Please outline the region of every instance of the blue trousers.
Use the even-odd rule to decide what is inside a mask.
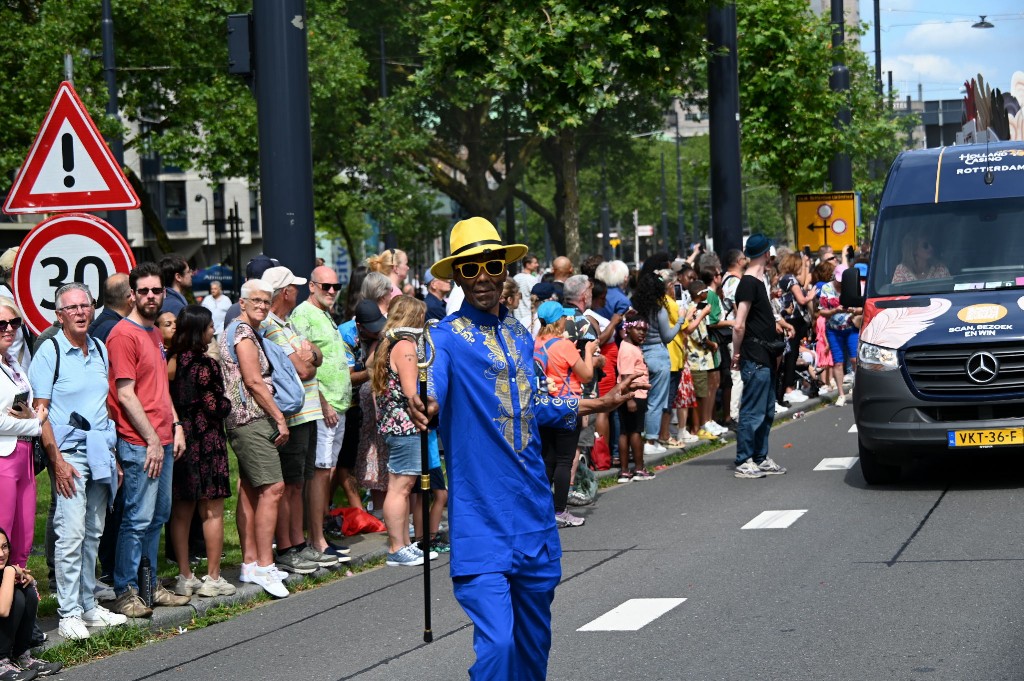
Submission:
[[[519,552],[514,553],[512,569],[506,573],[489,573],[453,578],[455,597],[474,624],[474,651],[477,659],[469,670],[470,679],[480,681],[543,681],[547,675],[547,664],[551,641],[551,606],[555,589],[561,577],[560,559],[549,559],[547,550],[543,548],[539,556],[531,558]]]
[[[660,432],[662,414],[669,405],[669,390],[671,367],[671,361],[667,348],[664,344],[642,344],[641,349],[648,368],[650,386],[647,399],[647,411],[645,416],[644,437],[649,440],[657,440]]]
[[[755,464],[759,464],[767,458],[769,449],[769,436],[775,413],[775,397],[773,371],[768,367],[743,359],[740,366],[740,372],[742,379],[742,392],[737,430],[737,452],[735,462],[737,466],[752,458]]]

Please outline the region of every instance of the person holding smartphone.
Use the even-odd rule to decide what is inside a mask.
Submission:
[[[32,438],[40,434],[42,421],[46,419],[47,410],[44,406],[35,412],[29,406],[32,394],[26,372],[10,352],[14,340],[21,332],[22,318],[13,300],[0,296],[0,366],[4,375],[0,380],[0,500],[0,527],[10,528],[12,535],[9,564],[25,567],[34,537],[34,520],[36,509],[36,489]]]

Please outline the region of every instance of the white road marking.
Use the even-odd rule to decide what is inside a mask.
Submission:
[[[850,433],[856,433],[858,432],[857,425],[853,424],[848,431]]]
[[[807,510],[786,510],[764,511],[752,520],[742,527],[742,529],[782,529],[787,528],[808,511]]]
[[[857,461],[859,457],[836,457],[832,458],[825,458],[812,470],[817,471],[846,470],[852,468]]]
[[[628,600],[610,611],[581,627],[576,631],[637,631],[679,605],[685,602],[686,598],[640,598]]]

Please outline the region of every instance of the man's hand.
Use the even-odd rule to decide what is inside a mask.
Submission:
[[[339,423],[339,417],[336,410],[327,402],[322,402],[322,408],[324,419],[324,425],[331,429]]]
[[[155,443],[148,443],[146,449],[146,456],[144,464],[144,470],[149,477],[154,479],[159,477],[161,472],[164,459],[164,452],[163,447],[158,441]]]
[[[431,420],[439,412],[439,406],[435,399],[428,396],[426,406],[423,402],[418,394],[409,399],[408,410],[411,418],[414,424],[419,431],[426,430]]]
[[[76,489],[75,478],[81,478],[81,474],[70,464],[61,458],[58,458],[55,463],[54,471],[55,475],[55,485],[58,493],[67,498],[74,497]]]
[[[118,461],[116,464],[117,474],[117,485],[119,489],[122,486],[124,477],[123,469],[122,469],[121,465]]]
[[[608,412],[612,411],[635,397],[634,390],[650,388],[650,383],[637,375],[625,374],[620,376],[620,381],[616,386],[602,397],[594,399],[580,399],[579,404],[579,416],[595,413]]]
[[[315,356],[312,344],[307,340],[303,339],[297,349],[295,350],[298,355],[299,359],[306,363],[313,364],[315,363]]]
[[[793,326],[784,320],[781,319],[776,321],[776,331],[782,334],[788,338],[793,336],[795,332]]]

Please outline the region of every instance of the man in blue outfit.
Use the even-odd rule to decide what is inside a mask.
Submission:
[[[427,409],[415,399],[412,414],[423,427],[427,413],[439,412],[439,430],[446,452],[449,480],[450,566],[455,596],[475,625],[474,648],[478,660],[470,669],[470,678],[491,681],[545,679],[551,639],[551,605],[561,574],[561,551],[551,490],[541,455],[539,426],[573,429],[578,415],[614,409],[628,399],[629,378],[603,398],[595,400],[562,399],[534,391],[533,338],[512,313],[498,302],[507,276],[507,265],[523,257],[529,249],[521,244],[503,245],[493,224],[477,216],[455,224],[450,239],[452,255],[432,265],[434,277],[456,280],[466,297],[459,311],[444,318],[431,332],[436,354],[428,376],[432,398]]]

